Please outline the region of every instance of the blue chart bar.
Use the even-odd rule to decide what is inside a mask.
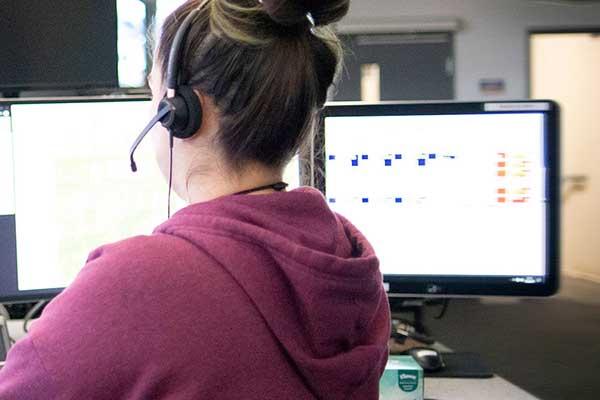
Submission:
[[[417,165],[420,167],[424,167],[428,165],[428,161],[436,160],[449,159],[453,160],[456,159],[456,155],[423,152],[425,153],[420,153],[419,158],[417,158]],[[394,153],[392,154],[387,154],[383,159],[385,167],[393,167],[394,163],[405,159],[404,155],[400,153]],[[355,154],[351,160],[351,167],[360,167],[361,162],[370,160],[370,154]],[[336,155],[329,155],[328,158],[330,160],[336,160]]]

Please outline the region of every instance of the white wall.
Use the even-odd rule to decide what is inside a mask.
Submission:
[[[537,1],[533,0],[352,0],[350,13],[340,26],[349,25],[355,22],[377,23],[381,21],[418,22],[426,22],[432,20],[458,20],[462,23],[455,37],[456,79],[456,96],[458,100],[525,98],[529,95],[529,48],[528,31],[532,29],[548,29],[586,27],[600,27],[600,4],[568,6],[558,0]],[[500,78],[506,81],[506,90],[502,95],[493,97],[482,95],[479,91],[479,80],[486,78]]]

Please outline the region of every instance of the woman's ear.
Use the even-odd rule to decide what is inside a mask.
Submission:
[[[217,108],[212,98],[206,95],[199,90],[198,89],[194,89],[195,94],[198,96],[200,106],[202,114],[202,119],[200,127],[198,133],[197,131],[198,136],[214,135],[218,129],[219,125],[219,113]]]

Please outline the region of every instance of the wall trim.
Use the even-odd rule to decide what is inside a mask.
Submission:
[[[336,31],[340,34],[362,34],[417,33],[456,32],[462,28],[462,24],[460,20],[456,18],[418,18],[366,18],[356,19],[348,18],[336,26]]]

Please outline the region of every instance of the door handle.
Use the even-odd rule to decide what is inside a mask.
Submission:
[[[587,184],[589,180],[589,176],[588,175],[578,174],[568,174],[570,175],[566,175],[562,176],[561,181],[562,184],[566,184],[579,185],[583,186]]]
[[[585,191],[589,180],[589,176],[580,174],[571,174],[562,176],[561,180],[563,188],[561,197],[564,204],[570,199],[570,197],[576,193]]]

